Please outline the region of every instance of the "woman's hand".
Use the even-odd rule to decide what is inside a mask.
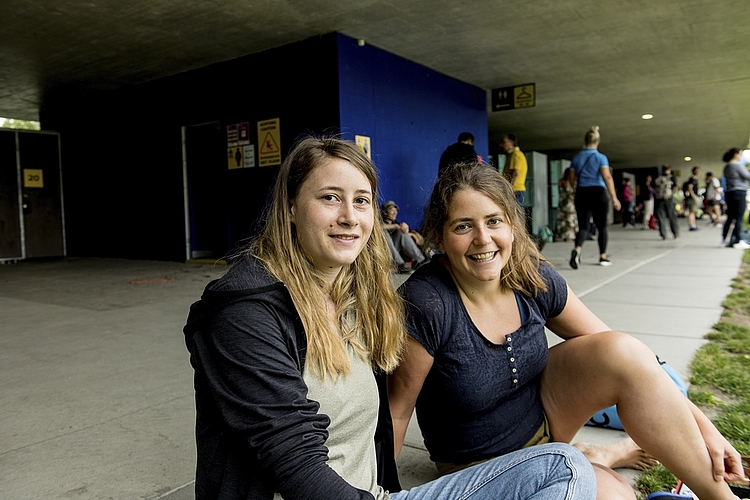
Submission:
[[[715,433],[703,434],[709,454],[712,460],[714,477],[717,481],[724,480],[728,482],[746,482],[749,480],[745,476],[741,461],[741,457],[734,447],[714,428]]]
[[[713,475],[716,481],[739,482],[747,483],[748,479],[745,475],[741,460],[740,454],[716,428],[704,414],[694,405],[691,402],[690,405],[712,461]]]

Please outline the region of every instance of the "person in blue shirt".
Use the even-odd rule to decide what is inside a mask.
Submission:
[[[621,206],[617,196],[607,157],[598,151],[600,140],[599,126],[593,126],[584,136],[584,148],[572,159],[571,166],[575,171],[578,181],[575,202],[579,225],[579,230],[576,236],[575,246],[571,253],[570,266],[574,269],[578,269],[581,264],[582,247],[589,234],[590,218],[598,229],[599,265],[604,266],[612,265],[607,255],[607,245],[608,241],[607,222],[610,198],[615,210],[620,210]]]

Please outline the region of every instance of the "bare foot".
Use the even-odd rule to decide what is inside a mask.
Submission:
[[[615,443],[608,445],[603,445],[580,442],[574,444],[586,457],[590,462],[600,464],[613,469],[618,468],[628,468],[638,470],[643,470],[659,462],[642,449],[629,437]]]

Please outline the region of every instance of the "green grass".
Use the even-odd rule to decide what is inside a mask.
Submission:
[[[661,464],[657,464],[649,469],[640,476],[637,481],[637,494],[643,498],[647,497],[648,494],[656,492],[669,491],[676,486],[677,478]]]
[[[712,420],[718,429],[742,455],[750,455],[750,328],[740,324],[742,316],[750,316],[750,252],[746,251],[743,256],[744,265],[732,285],[733,290],[722,303],[725,310],[721,320],[705,338],[710,341],[698,350],[690,365],[692,374],[690,382],[696,388],[689,391],[691,401],[711,414]],[[652,492],[670,491],[678,480],[660,464],[643,473],[637,481],[637,494],[643,498]]]

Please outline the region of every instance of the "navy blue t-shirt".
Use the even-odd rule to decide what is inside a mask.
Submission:
[[[561,314],[567,300],[567,285],[563,278],[547,264],[541,264],[540,272],[548,288],[546,292],[540,292],[535,299],[516,293],[523,325],[516,331],[507,335],[504,344],[493,344],[482,335],[470,318],[452,278],[440,259],[433,259],[432,263],[413,275],[400,289],[407,305],[407,332],[420,343],[435,360],[416,403],[418,420],[426,446],[433,461],[462,464],[494,457],[519,449],[529,441],[543,423],[544,415],[539,393],[540,375],[547,362],[548,348],[544,327],[547,319]]]

